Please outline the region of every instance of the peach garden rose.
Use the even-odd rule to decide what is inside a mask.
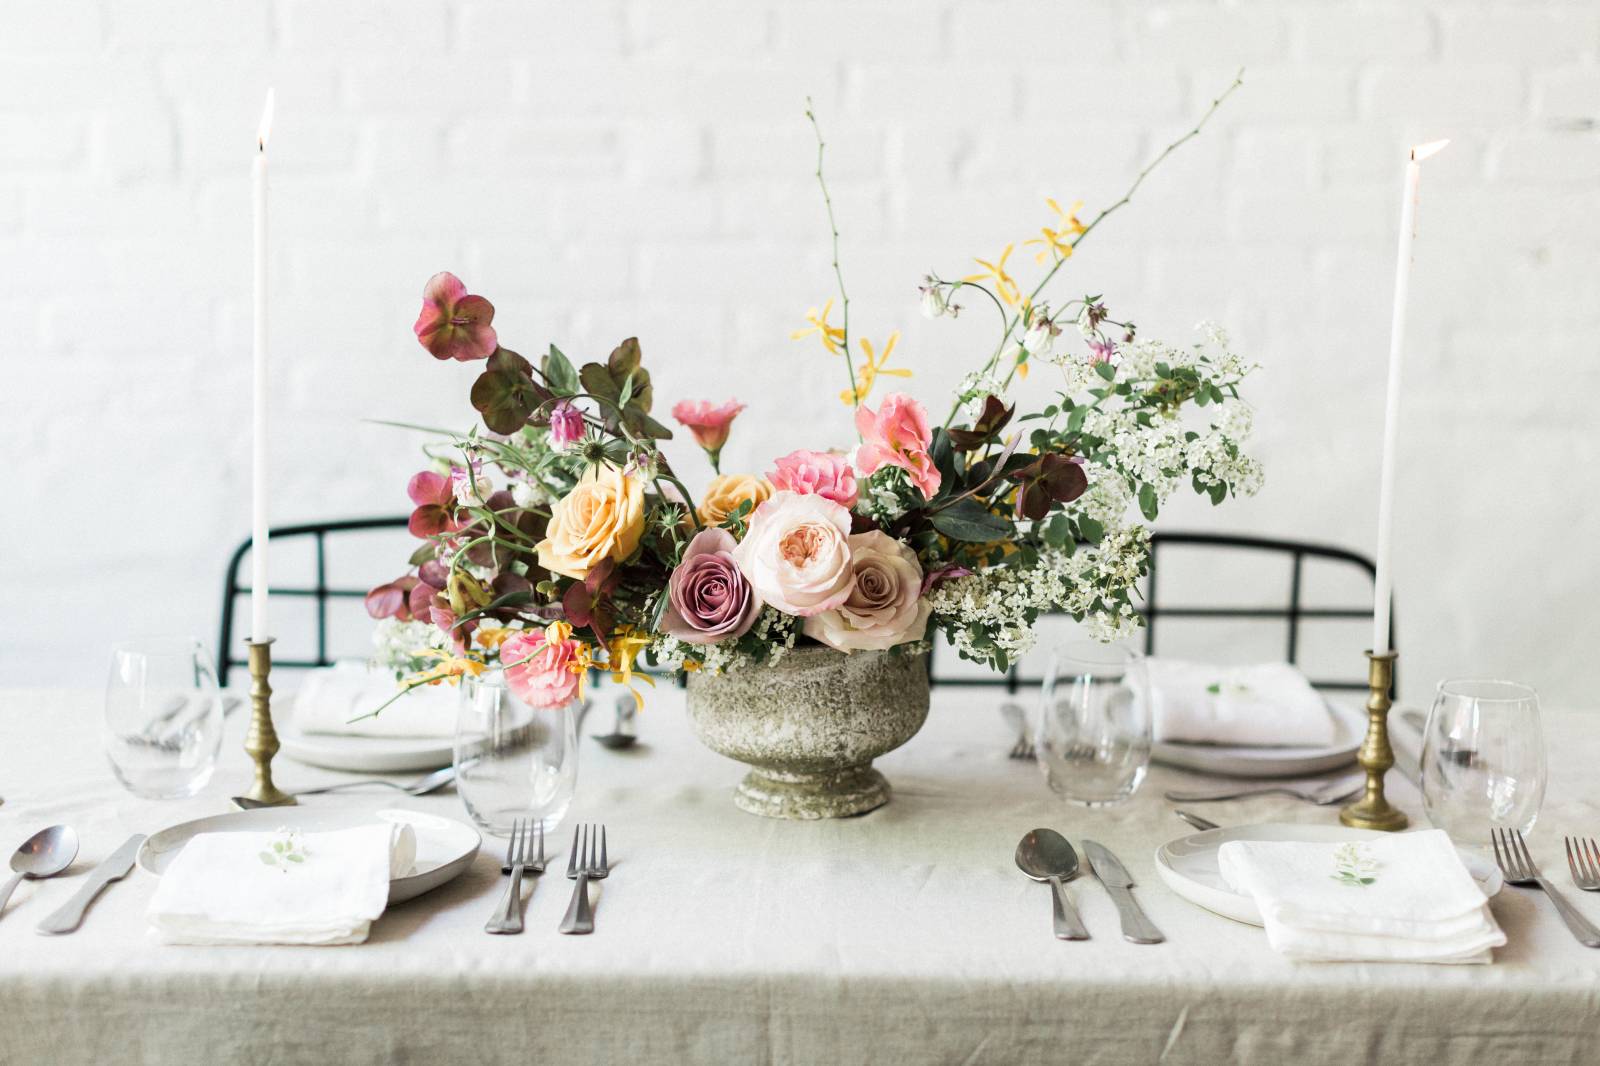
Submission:
[[[732,553],[740,571],[763,600],[783,612],[805,618],[839,606],[850,593],[853,581],[849,543],[851,518],[849,510],[821,496],[780,491],[758,507],[751,516],[747,534]]]
[[[908,546],[877,530],[849,536],[853,580],[848,596],[837,608],[810,616],[804,624],[804,634],[840,651],[883,650],[924,637],[931,608],[922,593],[923,572],[915,554]]]
[[[643,490],[640,482],[615,468],[602,464],[590,469],[565,498],[554,504],[545,539],[537,545],[538,564],[554,573],[581,580],[605,559],[621,562],[632,555],[639,545],[645,522]]]
[[[765,478],[750,474],[727,474],[714,477],[703,494],[697,512],[702,523],[707,526],[719,526],[742,502],[749,501],[753,506],[758,506],[772,495],[773,487]]]

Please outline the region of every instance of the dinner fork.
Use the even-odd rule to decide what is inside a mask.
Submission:
[[[541,874],[546,870],[544,828],[543,819],[536,819],[533,823],[535,841],[536,855],[524,854],[522,864],[524,873]],[[502,874],[509,874],[513,871],[508,846],[508,854],[506,862],[502,864],[501,870]]]
[[[1497,862],[1508,883],[1520,886],[1536,885],[1546,894],[1573,935],[1584,945],[1591,948],[1600,947],[1600,932],[1556,892],[1555,888],[1540,874],[1527,849],[1520,830],[1495,828],[1491,832],[1491,841]]]
[[[1365,774],[1355,774],[1319,784],[1314,782],[1309,785],[1285,783],[1233,786],[1218,789],[1194,791],[1175,790],[1164,793],[1164,797],[1171,802],[1187,803],[1216,801],[1272,794],[1286,794],[1305,801],[1324,806],[1340,803],[1363,789],[1365,784]]]
[[[1034,759],[1036,752],[1030,729],[1026,721],[1026,712],[1019,703],[1008,701],[1001,704],[1001,713],[1018,737],[1007,755],[1012,759]]]
[[[559,929],[562,934],[588,934],[594,931],[593,915],[588,895],[588,880],[604,879],[609,871],[606,844],[606,831],[604,826],[581,825],[575,828],[573,845],[569,854],[567,877],[575,880],[574,894]]]
[[[1564,838],[1569,866],[1575,886],[1584,891],[1600,891],[1600,851],[1593,838]]]
[[[513,824],[510,840],[507,847],[507,864],[510,868],[510,879],[506,891],[491,918],[485,925],[485,932],[493,934],[520,934],[523,930],[523,920],[521,910],[521,884],[526,861],[532,850],[533,824],[517,818]]]

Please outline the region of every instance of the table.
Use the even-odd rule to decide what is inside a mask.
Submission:
[[[1166,890],[1152,869],[1155,846],[1185,832],[1159,793],[1200,779],[1158,767],[1129,805],[1099,812],[1065,808],[1047,792],[1035,767],[1005,758],[1009,742],[991,693],[939,691],[924,732],[879,763],[896,789],[893,803],[860,819],[805,824],[764,820],[736,811],[728,795],[741,770],[692,739],[677,689],[660,689],[640,718],[640,747],[618,754],[586,742],[572,818],[607,822],[614,873],[596,892],[598,933],[584,939],[555,933],[571,889],[559,864],[531,889],[524,936],[488,937],[481,929],[502,887],[495,841],[460,880],[386,914],[362,947],[163,947],[149,937],[142,917],[156,880],[141,869],[105,893],[73,936],[42,938],[32,926],[78,887],[75,877],[22,885],[0,924],[0,1063],[540,1063],[1161,1063],[1576,1062],[1600,1058],[1600,953],[1577,946],[1538,894],[1508,887],[1493,906],[1510,939],[1490,967],[1290,963],[1270,951],[1261,932],[1197,909]],[[217,776],[203,794],[182,802],[139,801],[119,788],[99,749],[98,692],[0,691],[0,848],[8,852],[38,826],[70,822],[84,842],[76,874],[98,862],[127,836],[220,810],[248,781],[236,714]],[[1170,940],[1156,947],[1124,943],[1110,899],[1091,878],[1071,885],[1094,939],[1072,944],[1051,939],[1048,888],[1025,880],[1010,864],[1016,839],[1040,824],[1106,842],[1131,868],[1142,903]],[[1552,786],[1531,848],[1563,885],[1562,832],[1600,833],[1600,715],[1549,713]],[[1332,820],[1335,812],[1278,798],[1208,805],[1215,821]],[[320,798],[308,802],[410,807],[465,818],[456,796]],[[344,778],[279,757],[277,780],[291,790]],[[1569,892],[1576,906],[1600,921],[1600,897]],[[1415,819],[1416,792],[1402,782],[1391,791]]]

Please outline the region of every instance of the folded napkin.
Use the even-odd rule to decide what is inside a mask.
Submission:
[[[1488,963],[1491,949],[1507,942],[1479,889],[1444,830],[1427,830],[1350,843],[1228,841],[1217,853],[1222,877],[1234,890],[1251,896],[1259,907],[1271,947],[1291,958],[1312,961],[1402,961],[1448,963]]]
[[[1283,662],[1239,667],[1220,667],[1171,659],[1150,658],[1147,662],[1154,739],[1158,742],[1182,741],[1237,745],[1284,746],[1327,746],[1336,739],[1336,725],[1323,699],[1295,666]]]
[[[454,734],[457,689],[449,685],[423,686],[406,692],[374,717],[363,717],[396,696],[399,689],[392,675],[371,670],[362,662],[346,662],[308,672],[293,700],[296,726],[305,733],[396,738],[449,738]]]
[[[347,944],[365,941],[372,923],[386,908],[391,876],[403,876],[415,865],[416,838],[410,825],[376,823],[348,829],[303,834],[293,830],[200,834],[189,840],[162,876],[147,915],[163,942],[177,944]]]

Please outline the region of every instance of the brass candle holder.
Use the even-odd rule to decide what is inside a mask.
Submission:
[[[279,749],[279,743],[272,720],[270,706],[271,688],[269,682],[272,637],[262,641],[248,641],[248,667],[251,678],[250,697],[253,711],[243,747],[254,763],[254,780],[245,797],[262,804],[271,805],[288,805],[296,803],[294,798],[278,789],[272,781],[271,761]]]
[[[1339,819],[1346,826],[1384,831],[1397,831],[1408,826],[1408,817],[1386,799],[1384,792],[1384,777],[1395,761],[1387,730],[1387,716],[1392,705],[1390,696],[1397,653],[1391,650],[1380,653],[1368,650],[1369,668],[1368,728],[1358,754],[1358,762],[1365,771],[1367,778],[1362,798],[1343,808]]]

